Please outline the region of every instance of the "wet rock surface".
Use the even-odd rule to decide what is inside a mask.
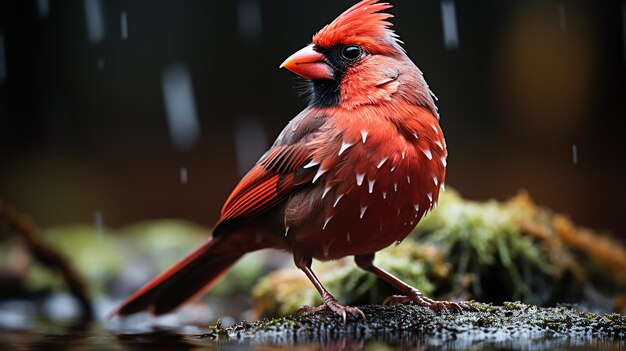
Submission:
[[[473,310],[460,313],[436,313],[427,308],[410,305],[381,306],[377,305],[361,306],[367,318],[367,322],[348,315],[348,321],[344,324],[341,317],[328,311],[306,316],[292,316],[275,319],[267,319],[252,323],[244,322],[223,329],[219,324],[211,329],[208,333],[196,336],[196,341],[216,340],[221,344],[268,345],[287,345],[310,344],[333,346],[340,349],[357,347],[377,342],[396,347],[436,346],[451,349],[471,347],[501,347],[519,349],[533,348],[550,349],[557,347],[585,347],[606,349],[623,347],[626,340],[626,317],[618,314],[599,315],[594,313],[580,311],[572,307],[541,308],[517,302],[507,302],[502,307],[471,302]]]

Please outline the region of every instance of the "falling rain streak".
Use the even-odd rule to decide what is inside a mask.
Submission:
[[[441,3],[441,7],[443,30],[445,48],[449,49],[457,49],[459,45],[458,31],[455,7],[455,3],[451,0],[443,0]]]
[[[188,180],[188,171],[186,167],[181,167],[179,172],[179,176],[181,184],[187,184]]]
[[[173,64],[165,68],[162,77],[162,91],[164,99],[165,110],[172,142],[178,149],[188,149],[194,146],[198,140],[200,134],[199,125],[190,72],[186,66],[181,64]]]
[[[102,4],[101,0],[83,0],[85,13],[86,24],[88,40],[94,44],[102,42],[105,36],[105,24]]]
[[[103,216],[101,212],[99,211],[95,211],[94,214],[94,226],[98,237],[101,237],[104,231],[104,225]]]
[[[566,19],[564,6],[563,4],[559,4],[558,8],[559,16],[560,27],[561,31],[566,32],[567,30],[567,24]]]
[[[4,39],[4,35],[1,31],[0,34],[0,83],[3,83],[6,79],[7,73],[6,69],[5,50]]]
[[[574,165],[578,164],[578,159],[577,146],[578,145],[574,144],[572,146],[572,161]]]
[[[48,0],[37,0],[37,7],[38,17],[41,19],[47,18],[49,16],[50,10],[50,1]]]
[[[624,57],[626,61],[626,2],[623,2],[622,5],[622,21],[623,31],[624,49]]]
[[[259,118],[253,117],[248,117],[242,119],[237,123],[235,131],[235,144],[239,174],[245,174],[256,162],[268,145],[265,129]]]
[[[262,17],[260,4],[259,0],[237,0],[237,17],[239,34],[242,41],[243,42],[248,45],[255,45],[261,42],[263,33]]]
[[[127,40],[128,38],[128,30],[127,13],[123,11],[120,15],[120,31],[121,39],[123,40]]]

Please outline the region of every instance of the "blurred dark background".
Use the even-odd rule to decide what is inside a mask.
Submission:
[[[209,226],[217,219],[220,207],[245,170],[262,154],[285,124],[305,106],[293,87],[298,83],[291,73],[277,69],[283,59],[309,42],[312,35],[355,1],[219,0],[204,1],[6,0],[0,2],[0,197],[30,215],[41,226],[78,222],[102,222],[110,227],[150,218],[184,218]],[[437,97],[450,154],[447,183],[471,199],[506,198],[525,188],[538,203],[570,215],[576,223],[610,231],[625,237],[626,155],[623,151],[625,104],[625,3],[618,1],[432,1],[394,0],[395,27],[412,59],[423,71]]]

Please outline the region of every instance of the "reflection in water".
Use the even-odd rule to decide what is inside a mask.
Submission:
[[[361,324],[349,324],[342,328],[300,328],[283,331],[267,331],[255,333],[244,331],[246,324],[226,330],[213,328],[208,328],[206,333],[197,333],[197,329],[193,328],[194,334],[185,333],[184,329],[159,329],[144,333],[113,333],[104,329],[99,325],[90,323],[58,324],[53,325],[45,322],[37,322],[33,331],[24,331],[0,332],[0,349],[60,350],[144,350],[165,349],[169,350],[258,349],[286,349],[313,350],[319,349],[330,350],[432,348],[449,350],[474,349],[522,349],[545,350],[562,349],[623,350],[623,339],[599,339],[590,334],[570,335],[555,333],[547,333],[543,329],[531,327],[518,332],[493,328],[477,328],[470,330],[452,330],[442,326],[440,330],[413,330],[390,332],[365,327]]]

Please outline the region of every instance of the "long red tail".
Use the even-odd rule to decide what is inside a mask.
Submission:
[[[223,237],[218,237],[206,242],[171,267],[154,278],[128,298],[112,315],[127,315],[146,310],[156,315],[167,313],[194,297],[199,296],[214,285],[219,279],[246,251],[223,250]]]

